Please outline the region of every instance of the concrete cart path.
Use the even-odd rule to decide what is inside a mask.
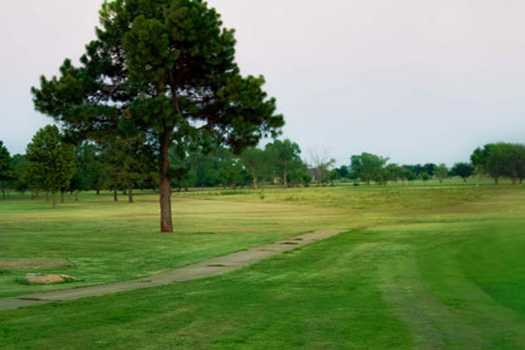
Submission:
[[[306,246],[316,242],[324,240],[342,233],[336,230],[322,230],[266,245],[253,248],[228,255],[211,259],[137,280],[85,287],[33,294],[10,298],[0,299],[0,310],[12,310],[24,307],[66,301],[70,301],[88,297],[94,297],[135,290],[155,287],[220,275],[254,264],[268,258]]]

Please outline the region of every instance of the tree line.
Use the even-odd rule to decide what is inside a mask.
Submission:
[[[82,191],[111,191],[116,202],[120,193],[126,193],[129,203],[134,201],[133,190],[138,189],[158,189],[159,177],[157,171],[155,150],[144,147],[144,140],[135,138],[119,139],[101,144],[90,141],[84,141],[76,144],[56,127],[50,125],[39,130],[27,147],[26,154],[11,156],[0,140],[0,187],[5,198],[7,190],[22,192],[31,192],[33,199],[43,195],[56,206],[59,197],[62,203],[67,192],[78,198],[78,193]],[[301,150],[298,144],[288,140],[274,140],[263,148],[251,147],[238,154],[219,144],[209,145],[205,148],[197,146],[180,152],[174,145],[170,149],[169,154],[171,159],[169,173],[172,188],[179,191],[197,187],[250,187],[257,189],[260,185],[307,186],[312,182],[312,169],[301,157]]]
[[[471,162],[459,162],[449,169],[445,164],[401,165],[390,163],[388,158],[370,153],[355,155],[350,158],[350,164],[336,167],[333,159],[313,155],[308,163],[304,160],[300,146],[289,139],[272,141],[263,147],[249,147],[237,155],[232,149],[216,143],[202,147],[202,142],[180,149],[174,145],[169,149],[170,165],[170,186],[177,191],[186,191],[190,188],[226,187],[230,188],[249,187],[255,189],[270,185],[288,187],[297,186],[326,185],[347,181],[358,183],[384,185],[391,182],[437,179],[441,182],[450,177],[461,177],[465,182],[474,175],[490,176],[497,185],[502,178],[510,179],[514,183],[522,183],[525,178],[525,146],[520,144],[502,143],[488,144],[475,150],[471,157]],[[154,147],[145,147],[146,140],[138,137],[116,138],[112,142],[98,143],[91,141],[74,142],[55,126],[46,126],[38,131],[28,145],[26,154],[11,156],[0,140],[0,189],[4,199],[8,191],[31,192],[33,199],[43,194],[55,206],[59,200],[63,203],[65,193],[69,193],[77,198],[80,191],[111,191],[115,202],[119,200],[119,194],[124,193],[131,204],[134,200],[134,189],[158,190],[159,180]]]
[[[472,175],[473,169],[471,165],[467,163],[458,163],[449,169],[446,164],[438,164],[432,163],[409,165],[401,165],[389,162],[389,158],[365,152],[359,155],[355,155],[351,157],[349,165],[344,165],[335,169],[335,178],[339,180],[350,180],[359,183],[371,184],[372,183],[385,185],[390,182],[411,181],[419,180],[426,181],[435,179],[441,182],[450,177],[460,177],[466,180]]]
[[[401,165],[390,163],[388,158],[369,153],[364,153],[351,157],[350,165],[336,168],[334,178],[339,179],[357,181],[368,183],[384,184],[391,182],[420,180],[427,181],[435,178],[441,182],[450,177],[460,177],[465,182],[473,176],[486,176],[492,178],[497,185],[501,179],[508,179],[514,183],[522,183],[525,178],[525,145],[514,143],[492,143],[476,149],[472,154],[469,162],[460,162],[455,164],[449,169],[446,164],[436,164],[432,163],[412,165]]]

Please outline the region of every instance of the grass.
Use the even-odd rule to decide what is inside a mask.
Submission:
[[[157,208],[154,196],[141,195],[137,204],[111,203],[110,198],[84,194],[79,203],[69,203],[54,211],[44,203],[14,198],[0,203],[0,259],[67,259],[73,266],[44,270],[67,273],[83,279],[82,285],[127,279],[182,265],[319,228],[338,228],[347,232],[340,236],[221,277],[56,305],[50,305],[0,313],[0,348],[123,349],[131,348],[152,349],[278,349],[520,349],[525,347],[525,214],[525,190],[517,186],[480,186],[444,185],[440,186],[345,187],[280,190],[266,190],[264,201],[256,191],[207,191],[178,194],[175,199],[177,234],[165,237],[157,233]],[[27,269],[0,269],[0,296],[12,296],[43,289],[14,283],[17,276],[31,271]]]
[[[36,291],[67,288],[72,286],[34,286],[30,288],[17,284],[15,278],[30,272],[66,273],[83,281],[72,285],[77,286],[127,280],[200,261],[207,258],[226,254],[330,225],[334,214],[328,209],[305,209],[299,212],[295,207],[285,203],[267,203],[259,200],[248,205],[234,201],[197,199],[181,197],[174,199],[176,231],[175,235],[162,235],[158,233],[158,204],[154,195],[139,196],[138,203],[131,205],[127,203],[113,203],[110,196],[100,198],[93,195],[87,195],[79,202],[68,203],[57,209],[51,209],[47,203],[23,200],[0,201],[0,260],[6,261],[33,258],[66,260],[69,266],[65,268],[37,269],[12,269],[4,274],[0,274],[0,297],[13,296]]]

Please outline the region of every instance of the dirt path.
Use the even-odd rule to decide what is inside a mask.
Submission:
[[[101,285],[41,293],[37,293],[13,298],[0,299],[0,310],[12,310],[24,307],[66,301],[70,301],[88,297],[102,296],[122,292],[155,287],[220,275],[254,264],[270,257],[294,250],[337,235],[342,232],[334,230],[325,230],[306,234],[289,239],[231,254],[226,256],[214,258],[195,264],[137,280]]]

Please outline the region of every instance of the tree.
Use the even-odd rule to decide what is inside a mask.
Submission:
[[[492,155],[497,148],[501,147],[496,144],[488,144],[481,148],[477,148],[471,156],[471,162],[474,167],[477,174],[483,174],[491,176],[497,184],[501,176],[501,169],[498,169],[499,165],[493,162],[491,167],[489,167],[489,161]],[[494,161],[494,159],[491,160]]]
[[[467,163],[459,162],[461,163],[456,163],[451,170],[451,175],[461,177],[464,181],[466,183],[468,178],[472,176],[474,173],[474,168],[471,164]]]
[[[75,158],[74,147],[65,143],[57,127],[49,125],[43,128],[38,131],[33,138],[31,143],[27,147],[27,158],[30,162],[30,170],[39,181],[39,185],[41,185],[42,189],[52,194],[53,207],[57,206],[55,194],[59,191],[63,192],[69,185],[75,170]]]
[[[273,166],[273,171],[275,176],[281,179],[281,182],[284,187],[288,187],[291,173],[296,169],[301,168],[304,164],[301,158],[301,150],[298,144],[287,139],[283,141],[277,140],[272,143],[267,144],[265,149]]]
[[[499,178],[506,177],[513,178],[512,150],[512,146],[509,144],[500,143],[498,144],[494,144],[489,146],[486,151],[486,168],[487,174],[493,178],[496,184],[500,183],[499,182]]]
[[[525,145],[520,144],[516,144],[518,145],[515,145],[515,172],[516,176],[518,179],[520,184],[522,184],[524,179],[525,179]]]
[[[247,183],[248,175],[240,159],[236,157],[228,150],[223,150],[223,152],[219,153],[217,159],[219,167],[219,176],[221,183],[224,187],[228,187],[235,188],[238,186],[243,186]]]
[[[368,153],[362,153],[361,155],[351,156],[351,168],[356,177],[362,181],[368,184],[372,181],[380,183],[385,183],[386,177],[385,167],[389,159],[380,156]]]
[[[248,148],[241,154],[240,158],[242,163],[246,170],[249,174],[252,180],[252,185],[253,189],[257,189],[260,178],[267,178],[270,172],[270,168],[268,152],[265,151],[258,148]]]
[[[172,144],[184,140],[184,136],[202,133],[211,135],[237,152],[248,146],[255,146],[263,136],[276,135],[284,123],[282,116],[275,114],[276,102],[263,91],[264,79],[260,77],[242,77],[235,61],[235,40],[233,31],[223,28],[219,14],[202,0],[117,0],[105,2],[100,14],[101,26],[97,30],[97,39],[89,44],[78,69],[66,60],[61,69],[61,77],[49,79],[42,78],[40,88],[33,88],[35,105],[38,110],[52,116],[70,131],[105,139],[115,134],[116,126],[126,123],[146,134],[146,139],[155,141],[157,149],[160,185],[161,232],[173,232],[169,151]]]
[[[336,161],[328,156],[327,151],[321,152],[313,150],[310,153],[310,162],[311,166],[310,169],[313,178],[317,184],[322,185],[332,182],[337,175],[336,173],[331,173],[335,165]]]
[[[300,185],[305,186],[309,186],[312,180],[312,176],[309,170],[307,165],[304,161],[300,160],[293,163],[291,168],[288,174],[288,181],[289,185],[294,185],[296,186]]]
[[[221,185],[220,172],[220,165],[218,159],[215,155],[216,151],[214,151],[213,154],[197,154],[192,163],[193,170],[191,170],[195,172],[195,186],[200,187],[213,187]]]
[[[350,171],[348,166],[347,165],[343,165],[335,169],[334,170],[336,174],[336,178],[339,179],[349,179],[350,177]]]
[[[11,161],[11,165],[13,173],[12,180],[11,179],[12,188],[17,191],[23,193],[30,189],[30,185],[28,177],[28,173],[29,163],[27,159],[24,155],[17,154],[12,157]]]
[[[422,171],[422,167],[419,165],[403,165],[404,172],[407,180],[410,181],[416,180],[420,176]]]
[[[449,172],[448,167],[444,164],[443,163],[439,165],[434,169],[434,174],[438,179],[441,184],[448,176]]]
[[[406,179],[405,178],[405,173],[404,169],[400,166],[396,164],[388,164],[385,168],[386,177],[387,181],[395,181],[395,182]]]
[[[172,187],[177,188],[178,192],[182,190],[182,188],[188,189],[190,186],[195,185],[197,181],[195,167],[196,169],[196,164],[202,155],[201,153],[192,153],[184,149],[178,149],[172,146],[170,150],[170,176],[172,183]]]
[[[499,177],[506,177],[511,179],[514,184],[518,182],[518,179],[521,183],[525,176],[524,171],[524,146],[517,144],[500,143],[494,146],[488,160],[488,166],[489,174],[495,178],[497,183]]]
[[[0,190],[2,193],[3,200],[6,198],[6,192],[8,183],[12,176],[11,161],[11,157],[7,149],[4,145],[2,141],[0,141]]]
[[[114,193],[114,200],[118,200],[117,194],[118,190],[124,190],[127,194],[129,203],[134,203],[133,191],[143,180],[152,175],[153,170],[155,166],[154,157],[154,150],[147,147],[146,141],[140,133],[135,135],[118,136],[106,141],[102,146],[105,171],[109,176],[107,176],[107,184]]]
[[[500,178],[505,177],[509,178],[514,182],[512,183],[522,182],[525,177],[525,146],[520,144],[502,143],[496,143],[494,144],[488,144],[481,148],[476,149],[472,154],[471,159],[478,173],[488,175],[493,178],[496,184],[498,184]]]
[[[433,163],[428,163],[424,165],[423,166],[423,172],[425,172],[431,179],[434,175],[435,177],[435,171],[437,167],[437,165]]]
[[[71,181],[76,183],[75,190],[82,191],[95,190],[98,195],[103,187],[106,180],[106,175],[102,158],[101,148],[99,145],[89,142],[83,142],[76,149],[76,158],[77,170],[73,180]]]
[[[425,182],[429,181],[432,178],[430,174],[429,174],[425,171],[421,173],[420,178],[422,180]]]

